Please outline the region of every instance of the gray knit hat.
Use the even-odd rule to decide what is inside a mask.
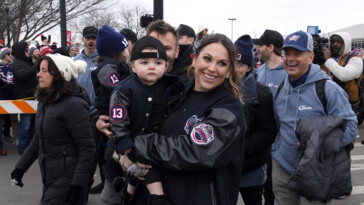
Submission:
[[[1,49],[0,50],[0,60],[2,60],[5,56],[6,55],[9,53],[10,53],[13,51],[9,48],[5,47]]]

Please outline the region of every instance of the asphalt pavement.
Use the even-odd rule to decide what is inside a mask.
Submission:
[[[42,186],[38,161],[36,161],[28,171],[24,175],[23,179],[24,187],[12,186],[10,179],[10,174],[20,156],[17,151],[16,145],[5,141],[4,145],[4,149],[8,152],[8,156],[0,156],[0,205],[35,205],[40,202]],[[364,138],[364,125],[358,127],[359,129],[359,136],[356,140],[355,147],[352,153],[352,167],[351,165],[353,190],[352,194],[347,198],[339,200],[333,200],[331,204],[334,205],[364,205],[364,146],[360,143]],[[89,205],[96,205],[101,194],[95,194],[93,195],[89,195]],[[100,177],[95,177],[95,184],[100,183]],[[239,198],[239,205],[243,204]]]

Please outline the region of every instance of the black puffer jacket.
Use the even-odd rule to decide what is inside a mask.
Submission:
[[[39,102],[36,115],[35,134],[30,145],[26,150],[16,165],[17,168],[25,172],[38,157],[41,171],[43,186],[44,184],[42,202],[45,204],[64,204],[67,197],[67,193],[71,185],[79,186],[87,190],[89,184],[91,172],[91,167],[95,157],[95,144],[91,129],[89,114],[90,101],[88,95],[83,89],[82,92],[75,93],[71,95],[61,97],[58,93],[50,102]]]
[[[30,58],[25,56],[25,50],[28,43],[22,42],[17,42],[12,47],[12,53],[15,58],[12,66],[14,78],[14,99],[21,99],[30,97],[34,97],[35,93],[35,89],[37,85],[36,70],[36,65],[34,65]]]
[[[325,117],[311,118],[307,118],[299,120],[296,130],[296,134],[301,144],[298,151],[298,156],[294,170],[291,174],[291,177],[287,185],[287,187],[294,190],[309,200],[317,200],[325,202],[341,196],[350,194],[352,190],[350,168],[350,164],[344,149],[341,144],[346,125],[346,119],[338,116],[323,116]]]

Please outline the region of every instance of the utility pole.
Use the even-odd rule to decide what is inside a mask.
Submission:
[[[67,37],[66,20],[66,9],[65,0],[60,0],[60,9],[61,25],[61,47],[62,47],[66,48],[67,44]]]
[[[234,18],[228,18],[228,21],[229,19],[232,23],[231,28],[231,41],[233,41],[233,21],[238,19]]]

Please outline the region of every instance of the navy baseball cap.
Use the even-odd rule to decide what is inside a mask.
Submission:
[[[304,31],[297,31],[287,36],[284,41],[283,49],[286,48],[291,47],[301,51],[308,51],[313,52],[313,40],[312,35]]]

